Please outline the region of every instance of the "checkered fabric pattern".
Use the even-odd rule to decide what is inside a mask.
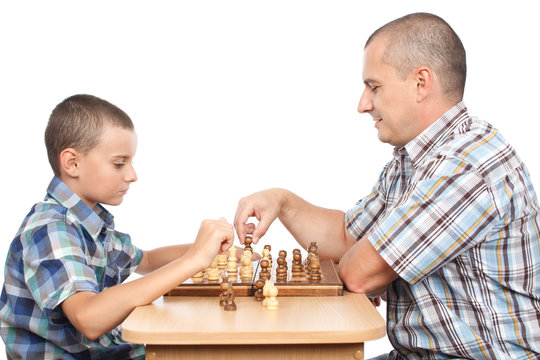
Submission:
[[[142,251],[132,245],[129,235],[115,231],[112,215],[99,204],[92,210],[61,181],[55,177],[50,184],[44,201],[35,205],[25,219],[11,244],[6,260],[5,281],[0,299],[0,333],[6,345],[6,352],[9,358],[26,359],[119,359],[144,358],[144,346],[122,342],[118,327],[94,341],[88,339],[71,325],[60,306],[65,299],[79,291],[99,292],[107,288],[121,283],[133,272],[142,259]]]
[[[384,168],[372,193],[347,212],[345,217],[346,227],[357,240],[366,236],[382,257],[401,276],[388,287],[387,322],[388,336],[395,349],[388,359],[430,359],[453,358],[482,359],[540,359],[540,240],[537,199],[527,170],[512,148],[490,124],[471,118],[464,103],[459,103],[404,147],[395,147],[393,160]]]

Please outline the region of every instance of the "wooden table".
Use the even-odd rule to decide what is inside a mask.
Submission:
[[[187,358],[194,359],[363,359],[363,342],[385,336],[385,322],[366,296],[345,291],[343,296],[313,297],[278,297],[280,309],[276,311],[267,310],[252,297],[236,297],[237,311],[227,312],[219,305],[217,297],[163,297],[149,305],[136,308],[122,324],[122,336],[125,341],[146,344],[147,360],[154,360]]]

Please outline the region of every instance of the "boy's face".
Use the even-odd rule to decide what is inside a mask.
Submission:
[[[78,162],[79,170],[77,195],[92,208],[98,203],[113,205],[117,205],[121,203],[131,183],[137,180],[137,176],[133,166],[132,161],[136,151],[137,143],[137,138],[134,131],[116,126],[109,125],[104,128],[99,144],[87,154],[79,154]]]

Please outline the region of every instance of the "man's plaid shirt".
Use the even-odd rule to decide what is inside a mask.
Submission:
[[[347,212],[345,219],[348,230],[357,239],[367,236],[374,247],[399,276],[388,288],[387,321],[388,336],[395,349],[388,359],[429,359],[452,358],[489,359],[540,359],[540,235],[537,199],[527,170],[512,148],[491,124],[472,119],[463,103],[459,103],[404,147],[395,147],[394,158],[384,169],[372,193]]]

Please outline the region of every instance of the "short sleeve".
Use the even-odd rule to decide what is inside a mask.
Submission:
[[[497,214],[487,186],[480,175],[474,170],[467,166],[459,159],[446,159],[447,164],[439,165],[439,169],[444,169],[444,173],[426,174],[419,170],[420,175],[416,177],[393,207],[384,214],[368,235],[370,242],[391,267],[407,282],[414,283],[435,272],[442,266],[489,235],[496,223]]]
[[[64,222],[58,221],[39,227],[32,235],[31,243],[24,257],[24,274],[27,285],[36,303],[46,314],[50,321],[55,322],[51,315],[54,309],[67,298],[76,292],[83,291],[100,292],[96,279],[96,274],[86,261],[84,241],[75,228]]]
[[[361,239],[373,226],[379,217],[382,215],[386,208],[386,177],[392,162],[391,162],[385,166],[370,194],[357,202],[354,207],[348,210],[345,215],[345,225],[350,234],[357,240]]]

